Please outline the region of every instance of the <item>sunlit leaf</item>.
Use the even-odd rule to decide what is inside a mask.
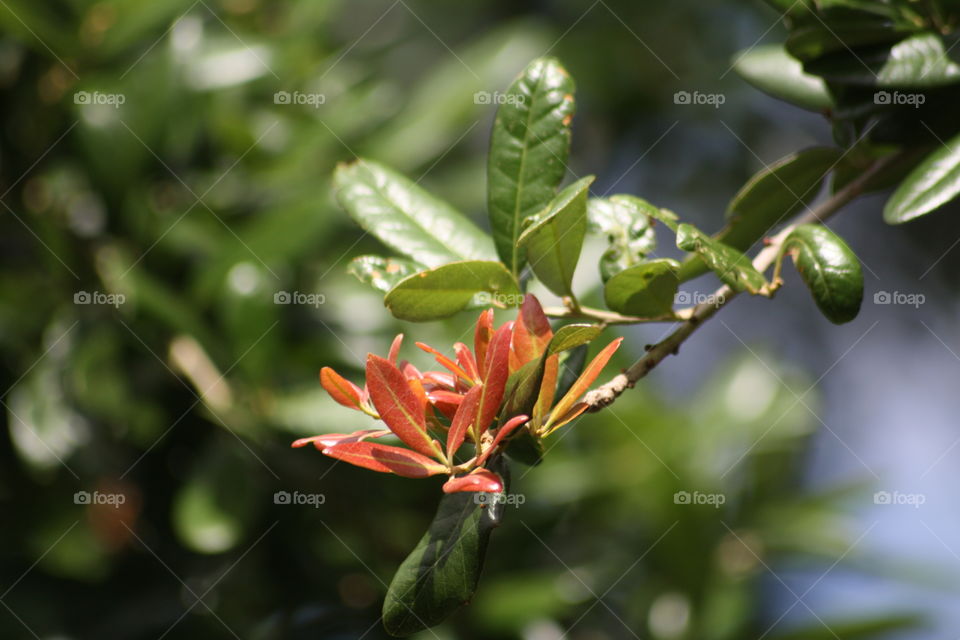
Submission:
[[[464,309],[470,304],[475,294],[482,292],[507,296],[519,296],[519,289],[516,281],[502,263],[481,261],[455,262],[407,277],[395,286],[386,296],[384,302],[394,316],[403,320],[418,322],[441,319],[451,316]]]
[[[798,271],[811,292],[818,307],[830,321],[839,324],[853,320],[859,312],[863,295],[863,276],[859,261],[847,244],[829,229],[821,225],[802,225],[792,232],[785,241],[782,250],[792,256]]]

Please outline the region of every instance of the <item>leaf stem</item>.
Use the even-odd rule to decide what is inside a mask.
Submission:
[[[643,356],[627,369],[603,385],[587,393],[584,400],[589,406],[589,411],[597,411],[611,404],[628,388],[632,387],[668,356],[677,354],[681,345],[704,323],[730,302],[739,293],[724,284],[707,301],[694,307],[685,320],[666,338],[649,348]],[[900,159],[902,154],[898,153],[875,162],[856,178],[819,205],[800,216],[774,236],[757,255],[753,262],[754,268],[763,273],[776,261],[784,241],[798,225],[821,223],[828,219],[863,193],[871,180],[881,171]]]
[[[605,325],[633,324],[663,322],[673,322],[685,319],[692,312],[692,308],[680,310],[673,313],[655,317],[647,317],[627,316],[612,312],[585,306],[580,306],[575,309],[567,307],[546,307],[543,312],[549,317],[558,318],[581,319],[595,321]]]

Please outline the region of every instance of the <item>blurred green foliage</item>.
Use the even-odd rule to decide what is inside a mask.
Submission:
[[[735,49],[734,35],[712,27],[722,19],[766,27],[772,15],[746,3],[599,3],[587,13],[582,2],[321,2],[6,0],[0,8],[0,110],[0,201],[0,357],[6,437],[0,440],[0,499],[6,516],[0,535],[0,633],[3,637],[140,638],[376,638],[384,584],[431,519],[441,483],[376,476],[288,446],[294,437],[367,424],[324,397],[315,378],[322,364],[357,374],[367,350],[382,352],[398,328],[374,293],[346,274],[347,259],[381,249],[354,228],[329,195],[334,164],[360,153],[395,167],[476,215],[484,207],[483,152],[494,109],[474,102],[474,92],[501,90],[530,59],[548,51],[564,59],[579,83],[578,156],[615,169],[608,156],[638,117],[656,122],[678,81],[705,83],[702,60]],[[652,637],[715,640],[757,636],[770,626],[762,593],[770,566],[791,557],[823,559],[825,568],[847,550],[854,536],[838,505],[853,487],[813,496],[800,490],[800,471],[814,421],[756,360],[749,356],[718,367],[706,388],[676,408],[647,387],[558,434],[543,466],[514,472],[514,490],[527,499],[494,535],[485,577],[475,602],[436,632],[439,638],[554,638],[571,626],[570,638]],[[742,177],[743,149],[727,169],[687,167],[686,178],[708,194],[714,181]],[[438,344],[457,339],[469,326],[459,320],[404,329]],[[324,494],[320,506],[276,503],[275,492]],[[724,495],[722,506],[676,504],[677,492]],[[322,105],[277,104],[274,95],[322,93]],[[123,105],[78,103],[77,92],[123,96]],[[312,295],[315,304],[275,304],[282,292]],[[124,497],[120,504],[88,504],[77,494]],[[793,388],[807,388],[801,373],[778,371]],[[871,627],[852,627],[843,638],[872,637]],[[873,625],[900,626],[911,619],[894,616]],[[817,621],[802,638],[822,637]],[[674,51],[668,65],[652,52]]]

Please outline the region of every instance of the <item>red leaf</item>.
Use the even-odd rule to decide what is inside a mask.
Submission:
[[[349,442],[322,449],[325,455],[362,467],[380,472],[391,473],[410,478],[420,478],[448,472],[447,467],[415,452],[398,447],[367,442]]]
[[[452,372],[455,376],[472,382],[468,373],[449,357],[441,353],[432,347],[422,342],[417,342],[416,346],[429,353],[433,354],[440,365]]]
[[[429,371],[423,373],[423,381],[425,384],[444,389],[451,390],[455,388],[455,377],[445,372],[433,372]]]
[[[547,347],[553,335],[549,320],[544,313],[539,301],[532,294],[527,294],[522,305],[514,326],[512,342],[511,372],[515,371],[528,362],[540,356]]]
[[[457,362],[470,378],[474,382],[479,381],[480,375],[478,367],[473,355],[464,343],[459,342],[454,345],[454,349],[457,357]]]
[[[483,376],[483,390],[481,398],[476,433],[478,437],[491,423],[498,412],[503,396],[507,379],[509,375],[509,360],[512,323],[506,323],[496,331],[489,345]]]
[[[366,377],[372,401],[384,423],[406,444],[416,451],[428,456],[433,456],[440,453],[427,434],[423,402],[396,366],[387,360],[370,353],[367,360]]]
[[[475,423],[479,409],[479,400],[484,386],[480,384],[475,386],[465,394],[452,420],[447,439],[447,457],[452,461],[453,455],[461,446],[465,438],[468,429]]]
[[[503,482],[497,474],[486,469],[477,469],[465,476],[450,478],[443,486],[444,493],[469,492],[478,492],[499,493],[503,491]]]
[[[416,367],[407,361],[401,362],[399,367],[402,372],[407,379],[422,379],[423,375]]]
[[[451,391],[441,390],[428,391],[428,398],[433,406],[451,421],[465,396]]]
[[[566,394],[553,409],[547,423],[548,427],[564,416],[567,412],[586,391],[599,375],[604,367],[622,342],[623,337],[616,339],[608,345],[589,363],[580,376],[574,383]]]
[[[494,439],[490,445],[478,459],[476,465],[483,465],[490,456],[496,449],[499,444],[508,436],[519,427],[528,422],[529,417],[525,415],[520,415],[512,418],[499,428]]]
[[[494,314],[492,309],[487,309],[479,316],[475,331],[474,346],[474,351],[479,371],[483,372],[485,368],[486,355],[489,345],[494,333],[493,326]]]
[[[363,402],[364,392],[360,387],[341,376],[329,367],[322,367],[320,374],[320,381],[321,385],[336,402],[342,405],[356,410],[360,410]]]
[[[398,334],[393,341],[390,348],[388,356],[388,360],[395,365],[397,364],[397,359],[404,335],[405,334]]]
[[[350,442],[359,442],[369,438],[378,438],[393,433],[388,430],[362,430],[347,434],[324,434],[316,436],[298,439],[290,445],[295,448],[302,447],[312,443],[316,448],[321,450],[338,444]]]

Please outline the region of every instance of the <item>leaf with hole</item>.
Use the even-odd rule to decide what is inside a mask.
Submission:
[[[753,294],[759,293],[767,283],[765,277],[754,268],[749,258],[738,250],[708,236],[689,224],[682,224],[678,227],[677,240],[677,247],[685,251],[696,253],[713,272],[726,284],[736,291],[748,291]]]

